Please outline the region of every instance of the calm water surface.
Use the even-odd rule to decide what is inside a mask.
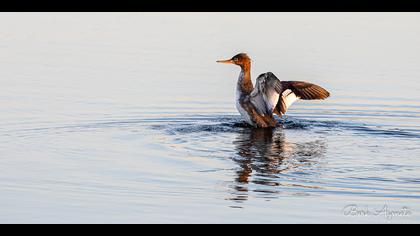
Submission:
[[[420,13],[279,13],[275,14],[167,13],[90,13],[1,13],[0,18],[0,207],[0,223],[244,223],[300,223],[304,222],[363,223],[420,223],[420,26]],[[300,101],[290,109],[278,128],[271,130],[252,129],[244,125],[234,107],[234,91],[239,68],[214,63],[218,59],[227,58],[245,50],[253,59],[252,78],[270,70],[282,80],[304,80],[319,84],[331,91],[332,97],[325,101]]]

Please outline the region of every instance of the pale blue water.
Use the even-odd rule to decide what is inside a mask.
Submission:
[[[1,13],[0,18],[0,200],[0,223],[331,223],[420,223],[420,85],[420,14],[412,13],[181,13]],[[279,127],[273,130],[252,129],[243,125],[234,105],[234,91],[239,69],[233,66],[215,64],[216,59],[227,58],[246,50],[253,60],[252,77],[270,70],[283,80],[304,80],[319,84],[331,91],[332,97],[324,101],[301,101],[293,105]],[[357,215],[350,216],[350,205],[357,205]]]

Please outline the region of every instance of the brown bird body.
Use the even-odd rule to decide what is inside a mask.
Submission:
[[[323,88],[317,85],[300,81],[280,81],[273,73],[269,72],[262,74],[257,78],[255,88],[252,84],[250,72],[251,66],[251,61],[247,54],[241,53],[228,60],[221,60],[216,62],[239,65],[241,69],[237,84],[236,101],[236,106],[239,112],[248,124],[260,128],[274,127],[278,124],[273,114],[280,116],[284,115],[293,102],[299,99],[307,100],[324,99],[330,96],[329,92]]]

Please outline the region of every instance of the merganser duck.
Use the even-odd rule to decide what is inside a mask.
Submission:
[[[260,75],[256,80],[256,86],[254,87],[252,82],[250,73],[251,65],[251,58],[245,53],[240,53],[227,60],[217,60],[218,63],[234,64],[241,67],[241,71],[238,79],[236,93],[236,108],[247,123],[252,126],[258,128],[264,128],[275,127],[278,122],[274,117],[274,113],[281,117],[285,114],[288,108],[296,101],[300,99],[307,100],[325,99],[329,97],[330,93],[320,86],[306,82],[298,81],[280,81],[271,71]]]

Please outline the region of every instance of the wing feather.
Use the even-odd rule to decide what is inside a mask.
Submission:
[[[328,91],[321,87],[317,85],[310,83],[299,81],[282,81],[281,83],[283,87],[283,89],[290,89],[298,96],[302,99],[307,100],[321,99],[325,99],[329,97],[331,95]]]
[[[319,86],[314,84],[301,81],[280,81],[273,73],[269,72],[259,76],[256,81],[256,85],[253,90],[250,97],[251,102],[254,106],[259,114],[264,115],[271,115],[275,113],[281,116],[285,114],[288,108],[295,102],[300,99],[306,100],[325,99],[329,97],[331,93]]]
[[[274,112],[279,115],[284,115],[289,107],[296,101],[300,99],[307,100],[321,99],[325,99],[331,96],[329,92],[323,88],[319,86],[314,84],[301,81],[281,81],[281,86],[282,90],[281,95],[283,95],[279,98],[279,102],[274,110]]]
[[[251,102],[254,106],[259,114],[264,115],[272,115],[275,108],[279,100],[280,94],[282,90],[282,86],[281,83],[273,73],[269,72],[268,73],[262,74],[258,77],[256,81],[256,85],[251,95]]]

